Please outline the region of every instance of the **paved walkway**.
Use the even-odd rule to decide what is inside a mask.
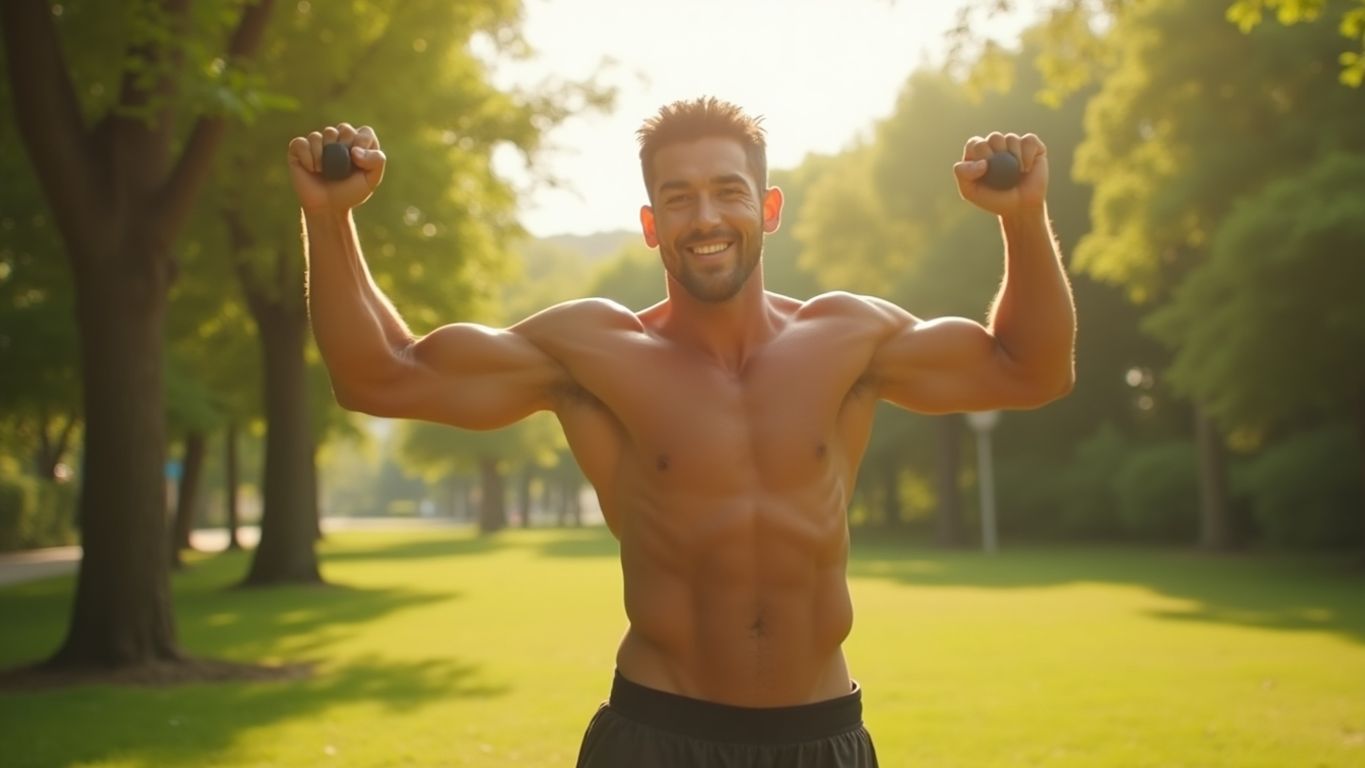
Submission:
[[[69,546],[5,553],[0,553],[0,586],[11,585],[74,572],[81,556],[81,546]],[[363,529],[443,528],[463,524],[447,519],[337,518],[323,518],[323,531]],[[209,552],[226,549],[228,538],[225,528],[195,530],[190,539],[196,549]],[[238,540],[247,548],[254,547],[259,539],[259,529],[253,525],[239,528]]]

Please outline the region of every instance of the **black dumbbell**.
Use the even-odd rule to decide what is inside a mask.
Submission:
[[[994,154],[988,160],[987,170],[982,180],[985,185],[996,190],[1006,190],[1014,188],[1019,182],[1021,175],[1019,161],[1013,154],[1007,151],[1002,151]]]
[[[330,143],[323,146],[321,155],[322,175],[327,181],[338,181],[346,179],[351,173],[353,169],[351,158],[350,147],[339,143]]]

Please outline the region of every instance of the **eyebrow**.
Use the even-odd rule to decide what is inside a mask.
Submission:
[[[739,184],[748,189],[750,183],[743,175],[736,173],[714,176],[710,180],[710,186],[724,186],[732,184]],[[692,187],[691,183],[680,180],[670,180],[660,184],[659,189],[660,193],[676,190],[686,190]]]

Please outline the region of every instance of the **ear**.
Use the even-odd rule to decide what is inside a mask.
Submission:
[[[777,231],[780,225],[783,196],[780,188],[773,186],[766,191],[763,201],[763,231],[767,234],[771,234]]]
[[[641,207],[640,212],[640,219],[643,235],[646,243],[649,248],[656,248],[659,244],[654,215],[651,207],[647,205]]]

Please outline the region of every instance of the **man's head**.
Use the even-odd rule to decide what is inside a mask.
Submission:
[[[637,132],[640,148],[639,153],[646,190],[652,204],[655,199],[655,184],[657,177],[652,161],[660,148],[673,144],[693,141],[707,137],[728,137],[738,142],[745,152],[749,173],[760,189],[767,188],[766,140],[761,117],[750,117],[737,105],[711,97],[702,97],[694,100],[676,101],[661,108],[655,116],[648,118]]]
[[[642,207],[641,219],[647,244],[659,247],[666,270],[695,298],[711,302],[725,301],[739,292],[759,262],[764,234],[777,230],[782,200],[780,190],[766,187],[766,144],[759,120],[746,115],[737,106],[709,97],[666,105],[638,131],[642,169],[651,205]]]

